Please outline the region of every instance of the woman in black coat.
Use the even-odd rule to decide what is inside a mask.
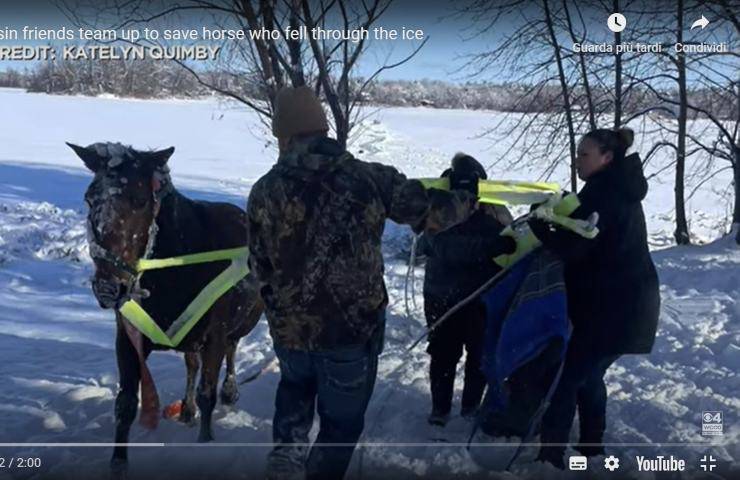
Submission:
[[[599,234],[595,239],[589,240],[539,220],[529,220],[530,227],[547,248],[559,255],[565,262],[565,276],[569,315],[574,326],[560,382],[542,422],[541,443],[567,444],[576,409],[579,413],[580,445],[575,448],[587,456],[604,454],[603,437],[606,426],[606,389],[603,377],[610,365],[622,354],[645,354],[651,351],[655,338],[660,306],[658,277],[649,252],[645,219],[641,203],[647,194],[648,186],[638,154],[625,155],[632,142],[634,133],[629,129],[614,130],[598,129],[587,133],[580,142],[576,161],[579,177],[587,183],[578,194],[581,204],[572,216],[584,220],[597,211]],[[564,446],[549,446],[541,449],[539,458],[563,469]]]
[[[492,261],[495,256],[513,252],[515,244],[511,238],[498,235],[512,219],[506,208],[483,204],[465,222],[432,236],[425,235],[421,238],[419,247],[420,253],[427,255],[424,286],[424,308],[428,325],[432,325],[449,310],[477,289],[498,272],[501,268]],[[456,370],[464,348],[467,353],[461,413],[464,417],[472,417],[478,409],[486,384],[480,368],[485,328],[485,307],[478,299],[466,305],[430,334],[427,352],[431,355],[430,372],[432,403],[432,412],[428,419],[430,424],[441,426],[447,422],[451,408]],[[477,195],[478,180],[487,178],[485,170],[474,158],[463,154],[458,154],[453,159],[452,168],[444,172],[443,176],[449,176],[451,189],[465,189]]]

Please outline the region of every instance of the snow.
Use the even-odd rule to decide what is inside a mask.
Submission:
[[[92,176],[64,141],[85,145],[103,141],[121,142],[139,149],[177,147],[170,163],[173,182],[184,194],[197,198],[226,200],[243,206],[251,185],[272,166],[276,153],[272,138],[254,114],[214,101],[149,101],[41,95],[0,88],[0,247],[0,437],[0,442],[111,442],[113,438],[113,403],[117,387],[113,314],[98,307],[88,284],[93,269],[87,251],[83,194]],[[623,357],[608,371],[609,407],[608,449],[634,468],[636,455],[672,454],[685,459],[695,474],[701,455],[714,454],[727,478],[738,475],[740,383],[740,249],[726,235],[727,206],[722,194],[730,179],[720,174],[697,191],[687,207],[693,233],[701,246],[670,247],[673,215],[671,173],[667,171],[651,178],[651,190],[644,204],[654,258],[661,280],[662,309],[659,336],[652,355]],[[428,426],[428,357],[422,346],[408,353],[406,348],[424,329],[421,271],[417,271],[415,304],[408,319],[403,296],[410,231],[388,222],[385,235],[386,279],[390,297],[385,349],[380,359],[378,383],[366,417],[365,433],[349,471],[352,476],[366,478],[398,477],[529,478],[581,478],[580,472],[559,472],[533,461],[536,449],[528,447],[510,473],[489,473],[470,458],[494,462],[513,448],[475,446],[469,453],[465,448],[472,425],[455,415],[445,429]],[[185,478],[217,472],[224,478],[258,478],[263,475],[271,434],[274,395],[279,373],[270,369],[253,382],[242,386],[236,407],[215,407],[215,445],[196,445],[197,430],[166,420],[152,433],[134,424],[130,441],[179,444],[175,446],[131,448],[131,478]],[[438,176],[456,151],[465,151],[483,160],[493,178],[534,179],[542,172],[542,165],[511,165],[498,159],[505,147],[478,136],[500,113],[389,107],[375,112],[351,141],[350,148],[359,158],[395,165],[410,176]],[[20,446],[3,450],[2,455],[40,456],[42,469],[12,471],[12,478],[79,478],[82,470],[101,477],[106,471],[111,448],[41,447]],[[150,364],[163,404],[179,399],[184,391],[185,369],[181,355],[167,352],[152,354]],[[271,341],[264,321],[240,344],[236,367],[240,379],[260,369],[273,358]],[[700,416],[704,410],[723,411],[725,434],[720,437],[702,437]],[[648,174],[659,172],[671,159],[660,156],[648,165]],[[568,173],[560,166],[552,178],[563,183]],[[593,459],[591,471],[601,472],[600,459]],[[458,377],[456,399],[458,409],[461,381]],[[654,478],[650,473],[630,478]]]

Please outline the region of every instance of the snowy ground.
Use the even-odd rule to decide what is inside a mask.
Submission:
[[[114,325],[111,313],[99,309],[88,287],[92,266],[86,251],[82,195],[91,177],[63,141],[85,144],[103,140],[120,141],[141,148],[177,146],[170,164],[176,186],[191,197],[224,199],[243,206],[251,185],[272,163],[276,153],[253,115],[210,101],[140,101],[38,95],[0,88],[0,312],[0,443],[112,442],[113,404],[117,379],[113,346]],[[623,358],[608,372],[610,428],[606,439],[612,451],[628,465],[639,455],[673,454],[685,459],[695,474],[702,454],[713,454],[724,478],[738,478],[740,382],[740,250],[726,238],[698,247],[666,248],[672,229],[672,190],[670,172],[654,177],[645,206],[663,300],[659,336],[653,355]],[[373,444],[357,450],[350,472],[355,477],[568,478],[587,478],[583,472],[561,473],[531,461],[536,450],[527,449],[511,474],[491,474],[478,466],[460,443],[467,442],[470,426],[458,416],[443,430],[426,426],[425,417],[429,410],[427,356],[421,347],[408,354],[405,349],[422,330],[421,272],[417,272],[417,306],[407,319],[403,296],[408,230],[389,223],[386,233],[387,282],[391,298],[385,350],[381,358],[377,387],[368,412],[364,441]],[[380,110],[353,141],[351,149],[361,158],[393,164],[412,176],[438,176],[455,152],[463,149],[491,165],[503,147],[475,136],[492,123],[493,113],[417,109]],[[259,478],[263,472],[267,447],[182,445],[131,449],[131,472],[135,478],[191,478],[215,470],[225,478]],[[216,407],[216,442],[269,443],[277,372],[269,372],[241,389],[241,398],[235,408]],[[2,446],[0,456],[41,457],[42,468],[0,471],[13,478],[80,478],[80,471],[105,472],[110,448]],[[720,237],[727,210],[719,195],[729,179],[719,176],[702,188],[689,203],[689,214],[697,242],[707,242]],[[163,403],[180,398],[184,387],[184,364],[176,353],[156,353],[149,360]],[[241,343],[237,361],[240,376],[253,372],[273,356],[265,322]],[[133,426],[132,442],[190,443],[196,440],[197,430],[165,420],[155,432]],[[700,415],[705,410],[723,410],[725,435],[711,440],[700,435]],[[537,164],[490,172],[494,178],[531,179],[539,173]],[[507,448],[477,447],[475,457],[505,456]],[[660,171],[660,159],[650,165],[648,173]],[[563,181],[567,172],[558,170],[554,179]],[[635,478],[655,478],[650,473]]]

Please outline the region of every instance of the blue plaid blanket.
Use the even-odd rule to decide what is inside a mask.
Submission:
[[[536,250],[515,264],[502,280],[480,296],[487,309],[487,321],[482,362],[482,369],[487,379],[489,388],[487,398],[493,408],[505,408],[508,402],[503,383],[522,366],[534,359],[554,342],[562,362],[571,330],[567,312],[567,305],[562,262],[553,254],[541,248]]]

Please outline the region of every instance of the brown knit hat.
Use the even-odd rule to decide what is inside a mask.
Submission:
[[[319,100],[310,87],[304,85],[299,87],[284,87],[278,92],[275,102],[275,109],[272,120],[272,127],[273,135],[278,138],[290,138],[297,135],[329,131],[326,115]]]

